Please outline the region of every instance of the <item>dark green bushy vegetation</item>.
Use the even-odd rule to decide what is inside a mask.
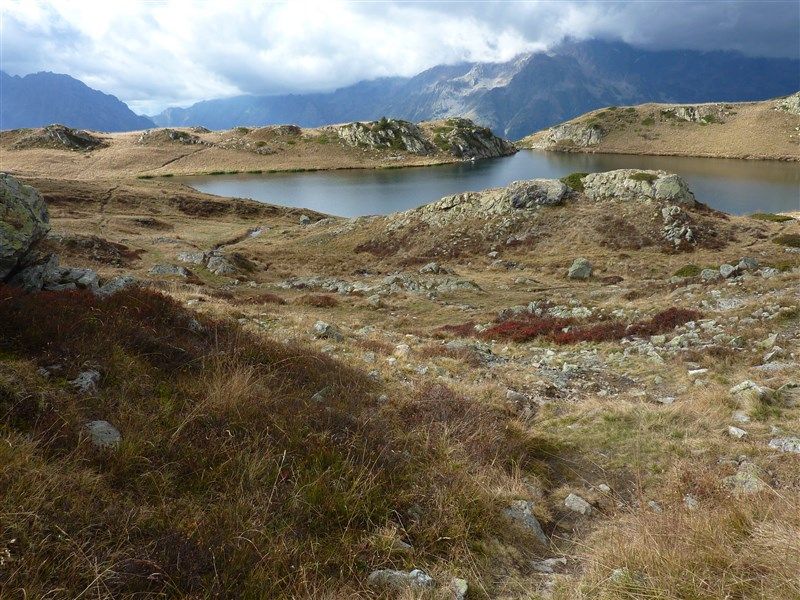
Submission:
[[[583,178],[587,176],[589,173],[581,172],[576,172],[571,174],[560,179],[560,181],[572,189],[579,192],[583,192],[584,190]]]

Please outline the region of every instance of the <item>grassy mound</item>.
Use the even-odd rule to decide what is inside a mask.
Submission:
[[[225,597],[360,597],[368,571],[382,567],[423,567],[434,573],[464,573],[480,561],[489,540],[518,539],[522,534],[509,529],[487,482],[541,471],[540,457],[555,450],[529,434],[506,411],[459,395],[440,385],[405,391],[396,399],[379,400],[380,386],[364,375],[306,347],[283,344],[244,332],[235,324],[202,319],[159,293],[139,289],[103,300],[82,292],[26,294],[0,286],[0,533],[6,564],[4,590],[40,598],[58,591],[59,597],[143,595]],[[83,431],[85,422],[106,419],[121,431],[122,441],[116,449],[94,448]],[[96,392],[80,395],[68,382],[88,367],[102,374]],[[392,552],[399,538],[414,545],[413,558]]]

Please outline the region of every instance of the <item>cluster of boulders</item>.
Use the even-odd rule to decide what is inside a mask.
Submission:
[[[41,195],[33,188],[4,173],[0,173],[0,197],[2,212],[0,222],[0,281],[19,286],[28,291],[58,291],[80,289],[87,289],[99,295],[107,295],[133,284],[135,280],[130,277],[119,277],[111,280],[102,285],[96,272],[90,269],[60,266],[56,255],[39,252],[38,245],[46,236],[50,229],[47,207]]]

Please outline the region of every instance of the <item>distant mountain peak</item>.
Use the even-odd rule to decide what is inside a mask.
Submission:
[[[151,128],[156,125],[148,118],[137,115],[124,103],[114,96],[91,88],[81,81],[69,75],[46,71],[20,76],[16,76],[0,71],[2,82],[0,89],[0,129],[8,129],[40,127],[56,123],[62,123],[71,127],[101,131],[125,131]]]

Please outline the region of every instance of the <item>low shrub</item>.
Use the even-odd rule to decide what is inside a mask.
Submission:
[[[781,245],[796,248],[800,248],[800,234],[784,234],[773,238],[773,242]]]
[[[571,174],[561,178],[560,181],[572,189],[579,192],[583,192],[584,190],[583,178],[587,176],[589,173],[581,172],[575,172]]]
[[[554,333],[574,323],[574,319],[566,318],[540,317],[533,317],[523,320],[507,320],[490,327],[480,335],[487,339],[501,339],[522,342],[530,341],[536,338]]]
[[[694,264],[689,264],[680,268],[674,272],[674,276],[681,277],[694,277],[699,276],[703,269],[699,266]]]

